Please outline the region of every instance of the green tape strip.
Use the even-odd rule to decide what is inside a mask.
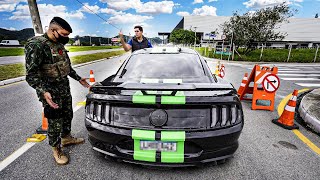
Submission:
[[[141,130],[133,129],[132,132],[132,139],[148,140],[155,140],[155,131],[147,130]]]
[[[132,138],[134,141],[134,156],[133,154],[134,160],[153,162],[156,162],[156,151],[154,150],[141,150],[140,147],[140,141],[143,140],[155,140],[155,131],[143,130],[139,130],[133,129],[132,132]]]
[[[166,163],[183,163],[184,161],[184,150],[185,132],[183,131],[162,131],[161,134],[161,141],[176,141],[177,143],[177,151],[175,152],[161,152],[161,162]]]
[[[185,96],[183,91],[178,91],[175,96],[161,96],[161,104],[186,104],[186,96]],[[171,92],[166,91],[162,93],[166,94],[170,93],[171,95]]]
[[[184,104],[186,103],[186,99],[183,91],[178,91],[175,96],[161,96],[161,104]],[[182,83],[182,79],[163,79],[163,83]],[[162,94],[165,95],[169,95],[173,92],[171,91],[163,91]]]
[[[138,91],[133,95],[132,100],[132,102],[136,104],[156,104],[156,96],[154,95],[142,95],[144,94],[140,91]]]

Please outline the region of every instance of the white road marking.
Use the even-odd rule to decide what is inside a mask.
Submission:
[[[279,76],[297,76],[297,77],[301,76],[316,77],[320,77],[320,74],[302,74],[304,75],[300,74],[276,74]]]
[[[0,172],[13,162],[23,154],[36,144],[37,143],[32,142],[28,142],[26,143],[21,147],[17,150],[2,161],[0,163]],[[79,110],[82,106],[83,105],[78,105],[74,108],[73,109],[73,113],[74,113]]]
[[[320,71],[298,71],[300,72],[294,71],[285,71],[279,70],[278,73],[293,73],[308,74],[310,73],[313,74],[311,73],[320,74]]]
[[[29,149],[37,143],[32,142],[28,142],[26,143],[21,147],[5,159],[2,162],[1,160],[0,167],[0,172],[13,162],[15,160],[23,154]]]
[[[287,68],[289,69],[282,68],[278,68],[279,72],[280,70],[283,71],[299,71],[299,69],[291,69]]]
[[[320,79],[312,78],[281,78],[282,80],[293,81],[320,81]]]
[[[320,87],[320,84],[304,83],[296,83],[297,85],[305,87]]]

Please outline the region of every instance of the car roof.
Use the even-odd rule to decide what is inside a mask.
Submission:
[[[197,54],[195,50],[187,48],[173,47],[155,47],[151,48],[146,48],[139,50],[135,51],[133,54],[179,54],[183,53],[190,54]]]

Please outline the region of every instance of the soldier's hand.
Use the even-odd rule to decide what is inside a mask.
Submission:
[[[87,88],[91,87],[90,86],[86,80],[86,78],[81,78],[81,80],[79,80],[80,84],[84,87]]]
[[[50,106],[51,107],[55,109],[58,109],[59,108],[58,104],[57,104],[54,102],[53,101],[50,93],[49,92],[45,92],[44,95],[44,97],[46,101]]]

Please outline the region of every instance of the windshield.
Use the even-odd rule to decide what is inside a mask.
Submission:
[[[184,82],[195,83],[206,83],[210,82],[209,78],[205,74],[205,72],[202,66],[198,55],[194,54],[138,54],[132,56],[129,60],[128,64],[124,68],[124,69],[117,74],[118,80],[122,82],[128,80],[139,81],[142,79],[180,79]]]

